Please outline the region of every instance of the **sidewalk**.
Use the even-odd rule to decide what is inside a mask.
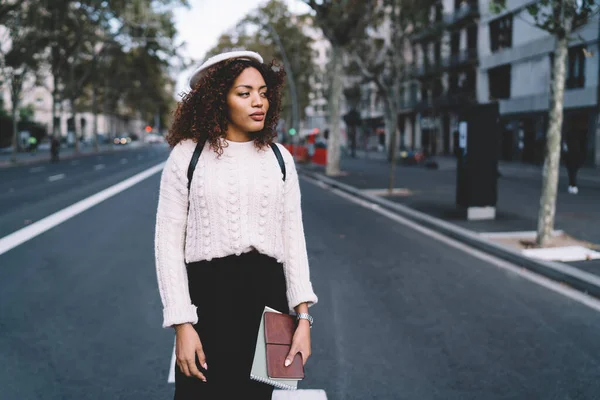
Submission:
[[[17,153],[17,163],[13,163],[10,161],[12,153],[3,148],[0,152],[0,169],[17,166],[28,165],[50,162],[51,157],[49,149],[39,149],[35,154],[27,153]],[[80,147],[80,151],[77,155],[72,148],[62,147],[60,151],[60,160],[67,160],[80,157],[84,157],[89,155],[114,152],[137,148],[145,146],[145,144],[136,142],[126,145],[120,146],[109,144],[100,145],[97,153],[93,146],[84,146]]]
[[[538,179],[542,176],[543,168],[542,166],[517,162],[499,161],[499,169],[503,177],[508,177],[522,179]],[[600,185],[600,168],[586,167],[579,170],[578,175],[579,184],[584,186],[589,184],[594,185]],[[455,171],[457,162],[455,158],[451,156],[436,156],[430,158],[438,164],[438,170],[448,170]],[[380,160],[386,160],[387,154],[383,152],[377,152],[373,151],[367,152],[357,150],[357,159]],[[559,170],[561,179],[567,179],[567,171],[563,165]]]
[[[498,201],[496,207],[497,216],[495,220],[483,221],[468,221],[464,219],[455,204],[455,192],[456,170],[451,165],[450,158],[442,158],[439,170],[429,169],[419,166],[397,166],[395,188],[404,189],[399,195],[379,197],[424,213],[430,216],[476,233],[530,231],[536,231],[541,182],[541,176],[535,177],[532,171],[526,173],[515,167],[501,169],[503,175],[498,181]],[[595,243],[600,243],[600,226],[589,222],[600,221],[600,182],[596,185],[594,176],[585,176],[591,178],[581,189],[580,194],[575,196],[567,194],[566,178],[561,175],[556,215],[555,230],[562,230],[573,237]],[[389,165],[384,157],[375,158],[373,154],[369,154],[369,159],[343,157],[341,166],[346,175],[333,178],[333,180],[357,189],[368,195],[374,193],[373,189],[384,189],[388,187],[389,173]],[[581,270],[600,276],[600,260],[571,263],[569,264]],[[324,167],[304,163],[298,168],[306,173],[324,174]]]

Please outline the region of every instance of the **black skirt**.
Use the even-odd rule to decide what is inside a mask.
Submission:
[[[206,384],[196,377],[185,377],[176,364],[175,371],[175,400],[200,399],[271,399],[273,386],[251,381],[250,374],[260,321],[265,305],[287,314],[286,283],[282,265],[273,258],[254,251],[237,256],[230,256],[209,261],[202,261],[188,264],[187,269],[191,299],[193,304],[197,306],[198,322],[194,327],[198,334],[204,349],[208,369],[205,374],[207,380]]]

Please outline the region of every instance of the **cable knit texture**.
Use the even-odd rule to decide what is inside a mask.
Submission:
[[[287,297],[290,310],[302,302],[314,305],[317,301],[310,279],[308,260],[302,219],[300,187],[294,161],[288,150],[278,144],[286,164],[286,182],[282,180],[281,169],[271,148],[257,150],[253,142],[240,143],[228,141],[221,158],[206,144],[194,172],[189,198],[190,202],[188,211],[187,170],[196,145],[192,140],[184,140],[173,148],[162,172],[156,221],[155,242],[156,270],[163,307],[164,327],[187,322],[197,323],[196,308],[203,305],[191,303],[186,272],[186,263],[223,257],[234,254],[239,255],[254,249],[283,263],[287,287]]]

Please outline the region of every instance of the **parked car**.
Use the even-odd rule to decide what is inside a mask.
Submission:
[[[132,142],[132,139],[128,136],[118,136],[114,138],[113,143],[116,145],[126,145]]]
[[[147,143],[154,144],[165,143],[165,139],[162,135],[154,134],[147,134],[145,140]]]

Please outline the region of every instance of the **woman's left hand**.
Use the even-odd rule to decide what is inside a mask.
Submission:
[[[311,354],[311,347],[310,326],[308,321],[301,319],[299,322],[294,334],[290,351],[286,358],[285,367],[290,366],[297,353],[301,353],[303,365],[305,365],[307,361]]]

